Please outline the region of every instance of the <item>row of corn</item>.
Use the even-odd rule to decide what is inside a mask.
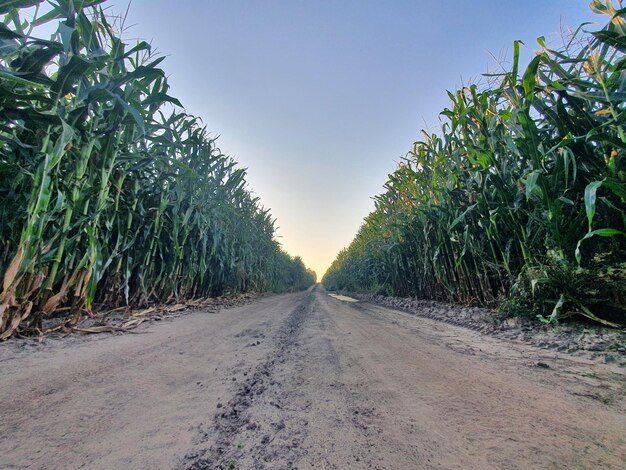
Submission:
[[[528,65],[520,71],[520,42],[515,42],[512,64],[502,73],[488,76],[486,85],[465,87],[449,94],[452,105],[441,113],[441,131],[435,134],[425,132],[385,184],[385,192],[375,198],[375,209],[365,220],[351,245],[339,253],[323,281],[327,288],[496,306],[506,314],[531,316],[549,324],[570,316],[583,317],[612,326],[626,323],[626,9],[607,1],[593,1],[590,8],[610,20],[602,30],[587,24],[564,36],[562,45],[553,49],[542,37],[538,40],[540,47]]]
[[[0,107],[0,322],[0,339],[18,332],[39,329],[47,316],[77,317],[100,304],[108,306],[136,306],[251,291],[285,291],[305,288],[314,282],[314,274],[282,250],[274,237],[274,220],[246,187],[245,171],[221,152],[198,119],[180,111],[181,104],[169,95],[166,77],[145,41],[129,47],[120,38],[122,19],[105,15],[101,0],[17,0],[0,2]],[[37,33],[51,28],[56,32],[47,40]]]

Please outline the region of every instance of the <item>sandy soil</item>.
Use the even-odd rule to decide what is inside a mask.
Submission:
[[[0,345],[0,467],[48,469],[172,469],[238,468],[247,469],[355,469],[624,468],[626,463],[626,374],[621,367],[489,336],[467,329],[363,302],[353,303],[331,298],[321,288],[309,292],[264,298],[254,303],[213,313],[200,312],[134,330],[137,334],[78,336],[38,344],[17,340]]]
[[[493,310],[479,307],[410,298],[387,297],[369,294],[351,294],[357,299],[455,325],[464,327],[502,338],[525,342],[542,348],[555,350],[594,360],[626,367],[626,329],[610,328],[580,317],[573,321],[566,320],[554,325],[543,325],[531,317],[506,317]]]

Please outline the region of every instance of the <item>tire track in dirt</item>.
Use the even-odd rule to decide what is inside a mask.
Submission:
[[[233,397],[224,405],[218,404],[218,411],[214,416],[210,429],[200,429],[200,435],[195,449],[187,453],[180,466],[181,470],[201,470],[238,468],[241,462],[247,458],[252,458],[252,468],[259,469],[266,467],[263,462],[272,459],[267,447],[274,439],[269,431],[254,420],[250,409],[258,404],[262,395],[270,395],[270,391],[276,392],[281,384],[274,379],[276,367],[289,359],[291,351],[297,345],[297,341],[311,307],[314,294],[310,293],[288,316],[274,336],[275,349],[259,365],[243,374],[247,377],[237,389]],[[281,458],[291,462],[298,458],[298,447],[297,442],[282,449]],[[280,419],[270,424],[274,433],[281,431],[286,427],[284,421]],[[281,407],[277,400],[266,401],[258,406],[270,405],[280,411]],[[255,443],[251,449],[245,447],[241,442]],[[214,443],[207,448],[205,447],[214,435]],[[298,428],[306,429],[306,425]]]

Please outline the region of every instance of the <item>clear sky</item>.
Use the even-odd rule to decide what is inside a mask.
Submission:
[[[601,19],[589,11],[587,0],[414,0],[410,1],[290,0],[275,1],[231,0],[132,0],[126,37],[151,40],[156,50],[169,57],[162,63],[171,83],[171,94],[179,98],[188,111],[201,117],[215,135],[220,135],[218,147],[248,168],[248,184],[277,219],[281,244],[293,255],[299,255],[321,277],[339,250],[350,243],[360,224],[373,207],[372,196],[378,194],[395,164],[412,146],[422,128],[437,130],[439,113],[448,103],[446,91],[477,80],[497,64],[493,57],[509,59],[513,40],[520,39],[528,46],[527,58],[537,46],[535,38],[542,35],[557,44],[560,26]],[[114,11],[123,12],[127,1],[113,0]]]

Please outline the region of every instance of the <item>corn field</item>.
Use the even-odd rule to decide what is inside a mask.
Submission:
[[[104,13],[101,0],[4,0],[0,2],[0,152],[0,277],[3,281],[0,297],[0,340],[20,332],[37,331],[45,317],[62,316],[73,322],[96,306],[138,306],[252,291],[284,291],[307,288],[316,279],[300,260],[285,253],[274,238],[274,219],[246,187],[246,172],[220,150],[198,118],[185,113],[180,102],[170,95],[165,73],[159,67],[163,57],[153,57],[149,43],[139,42],[130,48],[120,37],[120,21]],[[50,38],[37,37],[38,31],[51,25],[57,30]]]
[[[602,30],[587,32],[585,24],[566,37],[563,46],[553,50],[542,37],[537,41],[541,47],[524,70],[520,70],[520,42],[515,42],[512,64],[501,73],[488,76],[489,85],[465,87],[449,94],[451,105],[441,113],[441,131],[435,134],[424,132],[385,184],[385,192],[375,198],[375,210],[367,216],[351,245],[339,253],[323,280],[326,288],[495,306],[508,315],[529,315],[549,324],[574,315],[614,326],[626,323],[626,10],[620,5],[594,0],[590,7],[610,21]]]

